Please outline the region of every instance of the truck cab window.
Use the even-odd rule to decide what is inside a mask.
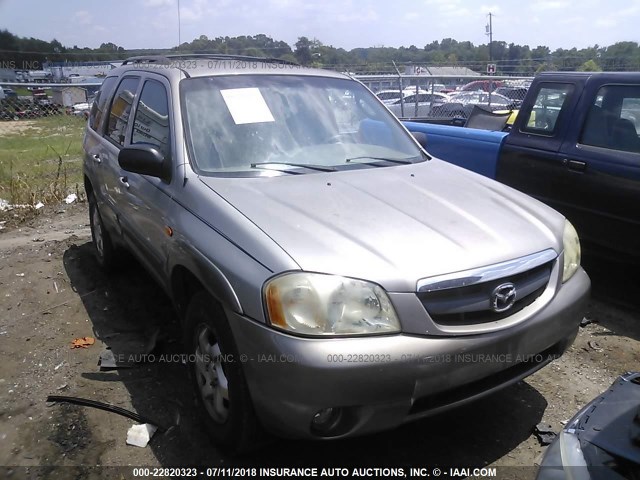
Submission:
[[[557,85],[542,86],[539,90],[536,99],[528,117],[525,127],[522,128],[523,131],[541,135],[552,136],[555,132],[556,123],[563,106],[568,96],[574,87],[569,84],[559,84]]]
[[[640,86],[626,85],[606,85],[599,90],[594,103],[591,107],[585,122],[581,137],[580,144],[588,145],[616,150],[640,153]]]

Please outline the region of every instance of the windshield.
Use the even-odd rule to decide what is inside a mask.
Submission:
[[[264,170],[304,173],[342,169],[388,166],[419,161],[424,158],[418,146],[371,93],[359,83],[352,80],[309,76],[269,75],[236,75],[185,79],[181,83],[182,104],[189,152],[197,170],[204,175],[250,176],[264,174]]]

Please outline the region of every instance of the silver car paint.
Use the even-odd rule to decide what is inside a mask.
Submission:
[[[439,160],[434,160],[418,164],[332,173],[245,180],[239,179],[200,178],[264,231],[305,270],[331,273],[373,281],[394,292],[415,292],[417,279],[492,264],[551,248],[560,253],[564,218],[544,205],[518,192]]]
[[[563,217],[535,200],[488,179],[437,160],[412,165],[268,178],[229,178],[199,177],[190,165],[183,139],[178,86],[187,73],[172,69],[131,67],[123,69],[144,76],[165,76],[171,86],[173,145],[172,157],[173,175],[169,183],[141,176],[130,184],[144,186],[128,193],[143,195],[141,205],[156,205],[146,213],[158,217],[146,228],[172,227],[173,235],[160,243],[161,263],[153,267],[143,248],[147,235],[134,239],[121,212],[107,210],[103,216],[115,241],[133,250],[176,301],[175,273],[180,269],[188,271],[223,305],[240,351],[250,356],[290,354],[298,356],[293,364],[248,362],[245,368],[251,395],[261,422],[279,433],[294,437],[313,437],[308,428],[315,411],[330,406],[358,406],[358,422],[347,436],[391,427],[420,416],[409,413],[413,401],[420,397],[470,383],[511,366],[506,362],[469,364],[459,368],[444,363],[407,364],[402,355],[420,357],[457,352],[535,354],[557,344],[566,348],[574,335],[588,296],[589,280],[581,268],[568,283],[561,284]],[[376,282],[387,288],[402,324],[403,334],[353,339],[302,339],[268,327],[261,298],[264,281],[283,272],[302,269],[340,274]],[[551,279],[544,295],[508,325],[499,325],[495,331],[472,335],[448,333],[433,322],[415,295],[417,280],[505,261],[551,248],[558,253]],[[107,166],[125,177],[137,175],[119,170],[116,157],[107,154],[100,164],[91,155],[113,147],[89,128],[85,138],[85,174],[89,183],[101,182]],[[327,364],[327,354],[349,355],[355,353],[388,353],[394,360],[386,364]],[[341,74],[293,68],[284,70],[244,69],[242,73],[330,76],[344,78]],[[241,73],[232,68],[209,69],[188,70],[189,76]],[[99,185],[93,186],[101,209],[111,208]],[[521,378],[510,377],[500,387]]]
[[[588,300],[589,279],[581,268],[537,314],[525,322],[502,331],[479,335],[451,337],[420,336],[408,334],[365,338],[317,339],[294,337],[274,330],[229,312],[229,317],[239,349],[248,357],[244,369],[251,390],[256,411],[263,425],[280,435],[293,438],[316,438],[308,430],[314,414],[322,408],[339,406],[350,408],[357,420],[350,431],[337,437],[375,432],[449,409],[487,395],[498,389],[524,378],[550,362],[570,345],[577,332],[576,322],[582,317]],[[518,368],[518,362],[527,355],[541,362],[477,391],[466,387],[511,368]],[[447,402],[417,411],[411,409],[421,399],[428,399],[436,395],[445,395],[451,391],[458,392]],[[402,295],[409,301],[411,294],[395,294],[392,300],[398,306],[397,295]],[[272,358],[277,361],[265,361],[260,359]]]

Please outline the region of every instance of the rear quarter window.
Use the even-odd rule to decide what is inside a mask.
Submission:
[[[640,154],[640,85],[606,85],[600,88],[585,120],[580,140],[580,144]]]
[[[89,125],[91,129],[100,132],[102,128],[104,113],[117,82],[117,77],[107,77],[104,81],[100,89],[97,94],[92,106],[89,118]]]
[[[556,134],[557,120],[568,98],[572,92],[574,87],[570,84],[541,84],[538,89],[535,101],[530,111],[524,112],[527,117],[525,124],[521,128],[522,132],[546,136],[552,136]]]

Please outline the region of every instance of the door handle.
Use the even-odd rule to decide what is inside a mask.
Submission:
[[[125,177],[120,177],[120,182],[128,189],[130,186],[128,182],[128,177],[124,176]]]
[[[587,166],[586,162],[577,160],[574,160],[564,159],[563,164],[570,170],[578,172],[583,172],[585,171]]]
[[[91,155],[91,156],[96,163],[101,163],[101,160],[99,154],[95,154]]]

